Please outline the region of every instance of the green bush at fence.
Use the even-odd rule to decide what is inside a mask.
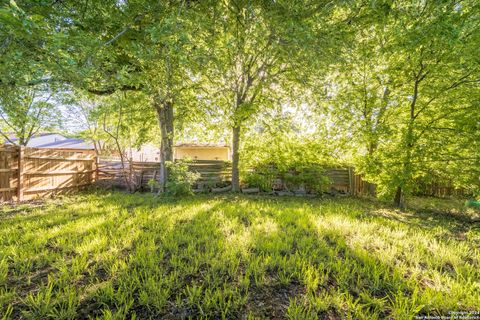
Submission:
[[[178,160],[175,162],[165,162],[169,173],[168,176],[168,180],[166,184],[166,194],[174,196],[189,195],[193,194],[192,185],[199,179],[200,175],[199,173],[189,171],[189,163],[191,163],[191,160]]]
[[[274,186],[275,179],[282,182],[282,188],[291,191],[295,191],[300,189],[304,189],[309,192],[320,193],[326,190],[330,182],[328,178],[325,174],[325,170],[323,166],[316,164],[302,164],[286,169],[276,167],[275,163],[270,162],[270,163],[259,164],[251,171],[245,174],[244,182],[249,186],[257,187],[264,191],[270,191],[279,186]]]
[[[302,186],[308,191],[319,193],[326,191],[330,183],[329,178],[325,174],[325,169],[322,165],[316,164],[307,164],[299,163],[294,169],[281,173],[280,178],[286,185],[288,189],[293,189],[293,190],[301,188]]]
[[[274,185],[277,178],[281,180],[283,189],[293,191],[304,188],[307,191],[318,193],[325,191],[327,189],[330,182],[328,178],[325,174],[325,168],[339,165],[317,141],[305,139],[301,140],[285,138],[286,139],[266,139],[251,145],[245,145],[243,149],[243,155],[242,182],[251,187],[258,187],[264,191],[270,191],[275,187],[279,187]]]

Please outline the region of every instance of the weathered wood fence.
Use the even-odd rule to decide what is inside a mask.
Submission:
[[[124,174],[132,174],[136,187],[142,189],[148,189],[148,181],[151,179],[157,180],[160,164],[159,162],[125,162],[123,167],[121,161],[112,159],[104,160],[100,159],[98,162],[98,175],[99,183],[106,185],[125,188],[126,184]],[[325,171],[331,182],[330,189],[349,194],[358,195],[374,195],[375,190],[374,185],[364,181],[360,176],[355,174],[353,168],[330,168]],[[208,186],[212,187],[227,183],[231,181],[231,163],[217,160],[196,160],[189,164],[189,170],[200,173],[200,177],[197,183],[198,187]]]
[[[473,196],[472,191],[462,188],[458,188],[454,186],[452,181],[431,182],[429,183],[421,180],[417,180],[413,192],[414,195],[423,196],[428,196],[442,198],[454,196],[454,197],[458,197]]]
[[[361,196],[370,196],[375,197],[376,195],[376,185],[367,181],[363,180],[362,175],[358,174],[355,174],[353,168],[348,169],[351,173],[351,187],[350,192],[352,195]]]
[[[100,159],[98,162],[98,175],[100,183],[120,187],[125,187],[126,185],[124,174],[132,174],[133,178],[137,187],[146,189],[148,185],[148,181],[152,179],[157,180],[160,166],[160,162],[142,162],[126,161],[123,166],[120,160],[104,160]],[[213,185],[231,180],[231,163],[218,160],[196,160],[188,165],[190,170],[200,174],[197,184],[209,184]]]
[[[342,191],[351,195],[360,196],[376,196],[376,189],[375,185],[364,180],[363,180],[362,176],[356,173],[353,167],[349,167],[347,168],[330,168],[326,169],[326,174],[329,178],[331,183],[330,187],[335,190]]]
[[[0,146],[0,202],[16,200],[18,201],[27,200],[63,193],[94,183],[96,181],[97,171],[95,151],[91,150],[45,149],[19,147],[18,146]]]
[[[16,200],[29,200],[68,192],[95,183],[125,187],[124,174],[131,174],[138,187],[146,189],[149,180],[158,178],[159,162],[127,162],[124,169],[120,161],[110,160],[99,160],[93,150],[42,149],[0,145],[0,202]],[[331,181],[330,189],[353,195],[375,195],[375,185],[364,181],[361,175],[356,174],[352,168],[329,168],[325,173]],[[213,187],[228,184],[231,180],[231,163],[215,160],[197,160],[189,165],[189,169],[200,174],[196,187],[209,186]],[[416,193],[422,195],[430,195],[442,197],[465,194],[463,190],[447,186],[433,184],[426,186],[420,186]]]

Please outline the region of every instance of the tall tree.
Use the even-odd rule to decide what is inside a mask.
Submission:
[[[367,157],[366,170],[370,178],[379,184],[383,193],[392,194],[395,205],[403,207],[405,194],[412,192],[415,180],[429,171],[433,164],[449,159],[463,161],[453,140],[439,133],[439,128],[464,126],[475,127],[474,109],[478,107],[479,73],[479,60],[474,48],[479,44],[478,3],[467,1],[446,1],[436,4],[421,1],[406,3],[400,2],[380,3],[364,8],[362,14],[365,19],[357,21],[354,56],[351,65],[340,71],[346,79],[340,83],[338,96],[333,98],[339,108],[348,113],[356,131],[350,131],[353,137],[365,144],[363,149]],[[468,148],[473,155],[476,151],[473,144]],[[474,135],[466,139],[474,142]],[[348,79],[349,72],[353,76]],[[466,130],[470,134],[474,131]],[[376,60],[371,61],[369,56]]]
[[[281,83],[292,77],[296,77],[295,72],[296,67],[302,65],[300,55],[305,52],[305,47],[315,43],[314,30],[330,11],[324,3],[305,3],[300,5],[284,2],[278,3],[267,1],[254,2],[246,0],[231,0],[233,1],[218,2],[211,11],[211,33],[207,41],[210,48],[211,60],[203,74],[208,81],[209,99],[210,103],[221,110],[231,129],[232,153],[232,191],[239,191],[239,164],[240,158],[239,149],[242,131],[247,122],[256,114],[261,107],[266,107],[276,102],[275,96],[286,92],[282,87]],[[298,70],[307,70],[304,66]]]
[[[394,202],[397,206],[403,206],[404,193],[410,190],[417,165],[433,155],[425,151],[429,149],[429,142],[424,135],[443,119],[458,120],[457,115],[473,112],[478,103],[470,98],[469,90],[478,91],[480,82],[480,66],[478,57],[472,49],[476,46],[480,29],[476,20],[478,16],[478,4],[464,2],[459,6],[455,1],[447,1],[440,5],[432,6],[427,3],[418,3],[402,8],[392,8],[400,11],[404,14],[393,25],[394,30],[407,29],[398,39],[394,56],[401,65],[402,74],[399,75],[405,84],[402,91],[404,100],[400,102],[401,111],[405,117],[399,132],[401,151],[398,158],[401,164],[398,172],[394,180],[397,184]],[[461,98],[467,94],[467,99]]]
[[[201,19],[195,18],[198,11],[196,3],[185,1],[154,2],[148,1],[112,1],[84,2],[65,1],[55,13],[58,30],[66,32],[71,41],[67,56],[72,65],[57,70],[58,79],[98,95],[110,95],[120,91],[141,91],[149,97],[149,103],[155,111],[161,136],[161,186],[165,184],[167,173],[165,162],[173,160],[173,151],[175,105],[185,109],[191,105],[189,97],[191,83],[194,78],[194,33]]]

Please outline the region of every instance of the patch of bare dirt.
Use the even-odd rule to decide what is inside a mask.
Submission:
[[[306,293],[306,288],[296,280],[286,285],[276,284],[277,285],[255,287],[251,288],[246,308],[247,312],[251,312],[254,316],[263,317],[270,319],[284,319],[291,299],[302,296]]]

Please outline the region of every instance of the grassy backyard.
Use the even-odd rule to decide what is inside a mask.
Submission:
[[[81,318],[124,319],[201,317],[208,318],[372,319],[379,318],[409,319],[418,314],[447,315],[450,310],[475,311],[480,304],[480,227],[466,213],[454,208],[443,212],[435,212],[436,202],[419,200],[415,204],[415,211],[401,213],[377,202],[354,199],[334,199],[270,198],[235,196],[199,196],[182,199],[160,199],[150,195],[134,195],[101,192],[74,196],[28,206],[5,207],[0,210],[0,313],[6,318]]]

